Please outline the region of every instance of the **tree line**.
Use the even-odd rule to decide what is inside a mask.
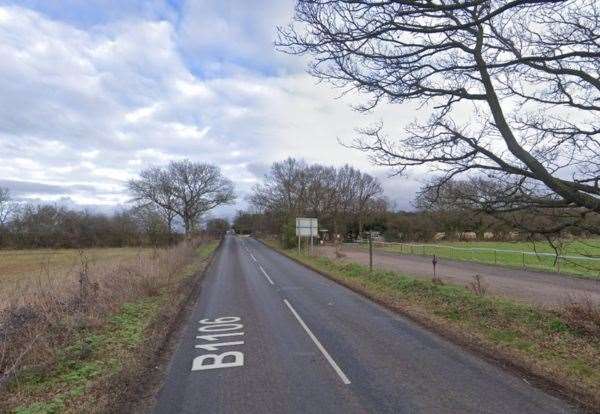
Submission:
[[[150,167],[141,171],[138,179],[131,180],[127,185],[131,196],[131,206],[108,215],[87,211],[75,210],[47,203],[39,204],[23,203],[12,199],[8,189],[0,187],[0,248],[76,248],[138,246],[142,245],[159,246],[175,243],[185,237],[192,237],[201,231],[207,232],[217,237],[222,235],[229,227],[227,221],[220,219],[211,219],[203,223],[206,214],[217,206],[233,202],[235,198],[231,181],[224,177],[217,166],[183,160],[170,162],[166,167]]]
[[[261,225],[272,230],[279,229],[288,244],[293,244],[295,239],[295,217],[313,217],[319,219],[321,229],[327,230],[329,235],[344,234],[350,229],[356,234],[360,234],[368,224],[373,213],[385,210],[386,204],[380,182],[374,177],[348,165],[339,168],[317,164],[308,164],[302,160],[290,158],[283,161],[273,163],[269,171],[265,176],[262,184],[255,185],[249,198],[249,202],[254,209],[262,214]],[[236,223],[240,224],[239,218]]]
[[[109,215],[96,213],[88,211],[79,211],[56,205],[48,204],[39,205],[14,203],[11,207],[11,214],[0,226],[0,248],[14,248],[18,249],[37,248],[71,248],[114,247],[148,245],[163,245],[174,242],[179,239],[178,235],[169,233],[161,218],[133,209],[122,210]],[[2,203],[6,206],[14,202],[6,200]]]
[[[388,241],[420,241],[429,242],[440,236],[446,239],[459,239],[467,233],[474,233],[478,239],[512,240],[517,239],[533,240],[544,239],[550,241],[572,236],[587,237],[598,233],[600,228],[600,216],[587,212],[585,221],[580,218],[581,210],[576,208],[551,209],[541,211],[533,206],[528,209],[520,208],[509,208],[515,204],[507,203],[502,209],[498,198],[504,187],[503,183],[488,177],[473,177],[465,180],[437,178],[423,184],[413,200],[414,211],[395,210],[385,198],[380,184],[376,178],[346,165],[340,168],[331,167],[315,164],[310,165],[300,160],[289,158],[283,161],[274,163],[261,184],[256,185],[248,199],[252,208],[248,211],[239,211],[232,224],[238,233],[264,233],[282,235],[286,245],[295,245],[295,217],[318,217],[320,229],[327,229],[330,235],[339,234],[343,240],[352,240],[364,235],[364,230],[376,231]],[[556,232],[558,226],[564,231]]]

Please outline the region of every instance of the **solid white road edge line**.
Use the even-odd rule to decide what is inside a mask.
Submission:
[[[260,264],[258,265],[261,271],[266,278],[270,283],[270,284],[274,285],[274,283],[273,281],[265,271],[261,265]]]
[[[351,383],[348,378],[337,364],[312,332],[307,326],[289,302],[284,298],[284,302],[288,307],[300,324],[310,337],[332,367],[336,372],[341,379],[343,383],[347,385]]]

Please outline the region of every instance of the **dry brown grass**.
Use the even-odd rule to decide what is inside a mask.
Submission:
[[[191,243],[184,243],[167,249],[97,249],[86,251],[63,250],[59,251],[13,252],[1,252],[0,257],[3,280],[0,291],[0,388],[24,367],[35,367],[42,370],[51,366],[57,358],[57,354],[80,329],[99,325],[125,303],[145,297],[154,296],[160,293],[162,289],[177,282],[176,277],[196,256],[196,246]]]
[[[47,249],[29,250],[8,250],[0,251],[0,310],[13,304],[18,295],[46,284],[62,286],[65,281],[72,281],[80,268],[82,256],[85,257],[92,272],[107,265],[121,264],[125,265],[133,263],[141,258],[149,257],[152,253],[152,249],[144,248],[126,248],[104,248],[80,250],[74,249],[61,249],[51,250]]]
[[[588,298],[586,300],[580,301],[573,301],[567,304],[562,311],[563,317],[568,325],[574,330],[582,334],[600,339],[600,305],[599,305]]]

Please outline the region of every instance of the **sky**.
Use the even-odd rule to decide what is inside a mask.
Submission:
[[[399,131],[414,118],[414,111],[402,106],[384,106],[368,114],[357,113],[350,106],[362,97],[350,95],[340,99],[340,91],[325,83],[319,84],[306,73],[307,58],[283,54],[273,47],[276,26],[290,22],[295,4],[292,0],[36,0],[0,1],[0,186],[9,188],[15,199],[56,202],[76,208],[110,211],[128,206],[126,183],[146,167],[184,158],[216,164],[235,183],[239,201],[212,214],[230,216],[238,209],[246,208],[245,197],[254,185],[260,182],[272,163],[290,156],[337,167],[348,163],[380,178],[388,197],[397,208],[410,209],[415,190],[420,186],[423,177],[416,171],[407,177],[390,177],[390,171],[369,164],[366,154],[342,146],[338,141],[349,142],[356,136],[355,129],[383,122],[388,133]]]

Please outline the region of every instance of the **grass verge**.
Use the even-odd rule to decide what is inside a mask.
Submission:
[[[463,287],[420,280],[393,272],[376,270],[371,274],[367,267],[354,263],[296,254],[296,250],[282,250],[274,242],[266,242],[272,247],[334,280],[390,308],[399,312],[440,333],[444,336],[487,357],[501,362],[547,388],[581,404],[594,412],[600,412],[600,333],[596,330],[600,325],[597,309],[591,309],[588,316],[579,315],[575,320],[571,312],[547,310],[538,307],[520,304],[503,299],[477,294]],[[582,323],[581,318],[590,317],[589,323]]]
[[[208,242],[197,247],[189,258],[171,271],[169,283],[160,285],[158,289],[143,290],[137,295],[100,319],[96,319],[94,324],[81,324],[54,350],[50,363],[44,364],[32,362],[23,365],[16,375],[6,384],[1,395],[0,411],[24,414],[98,412],[119,411],[118,407],[132,397],[130,392],[143,378],[143,372],[164,340],[177,313],[184,305],[189,295],[190,285],[194,284],[217,246],[218,242]]]
[[[379,250],[403,255],[436,256],[453,260],[473,262],[517,268],[559,273],[565,275],[600,280],[600,242],[596,238],[587,244],[580,242],[571,242],[562,254],[563,256],[558,263],[548,243],[538,242],[534,243],[520,242],[448,242],[437,244],[408,244],[402,245],[398,244],[382,245],[375,242],[375,248]],[[367,250],[367,246],[363,244],[361,248]]]

